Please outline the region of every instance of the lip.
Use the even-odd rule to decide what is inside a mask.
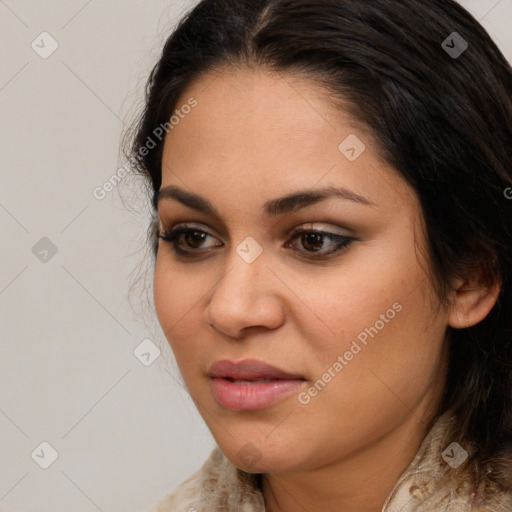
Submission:
[[[303,386],[305,379],[297,374],[293,374],[263,362],[250,359],[237,362],[226,360],[219,360],[211,366],[208,373],[211,379],[211,387],[213,395],[217,402],[225,408],[237,411],[252,411],[267,408],[297,391],[299,387]],[[236,381],[250,381],[244,383]]]
[[[218,360],[211,366],[208,373],[212,377],[230,378],[236,380],[278,379],[286,379],[290,380],[299,379],[303,379],[303,377],[297,374],[292,374],[269,364],[253,359],[246,359],[238,362],[227,360]]]

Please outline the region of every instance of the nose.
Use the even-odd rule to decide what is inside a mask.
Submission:
[[[251,263],[246,262],[234,249],[232,256],[228,259],[222,275],[214,287],[208,304],[204,312],[204,320],[218,331],[232,338],[242,338],[250,327],[274,329],[280,326],[284,320],[284,309],[281,296],[279,292],[283,285],[268,266],[264,257],[264,253]]]

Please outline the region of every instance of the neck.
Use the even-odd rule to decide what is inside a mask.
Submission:
[[[410,414],[405,421],[363,449],[328,465],[305,472],[273,473],[261,474],[261,484],[267,512],[301,512],[319,510],[326,512],[345,510],[352,512],[379,512],[400,476],[412,461],[429,429],[430,423],[420,419],[417,414]]]

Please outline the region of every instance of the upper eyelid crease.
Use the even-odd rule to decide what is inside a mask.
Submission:
[[[264,205],[264,211],[267,216],[272,217],[291,213],[329,198],[336,197],[367,206],[376,206],[370,200],[343,187],[327,186],[320,189],[298,191],[283,197],[267,201]],[[207,200],[201,196],[194,193],[188,192],[173,185],[160,189],[157,195],[156,204],[159,205],[161,201],[168,199],[173,199],[191,208],[214,216],[220,219],[220,215],[217,209]]]

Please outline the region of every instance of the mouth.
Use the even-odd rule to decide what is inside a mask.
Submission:
[[[282,370],[266,363],[254,360],[246,360],[238,362],[222,360],[213,364],[209,371],[212,392],[215,399],[222,407],[236,411],[252,411],[267,408],[271,406],[297,391],[307,381],[302,376]]]
[[[265,379],[245,380],[236,380],[232,378],[228,377],[225,377],[225,381],[226,380],[235,384],[242,385],[250,385],[258,383],[268,383],[273,381],[274,380],[281,380],[279,379]]]

